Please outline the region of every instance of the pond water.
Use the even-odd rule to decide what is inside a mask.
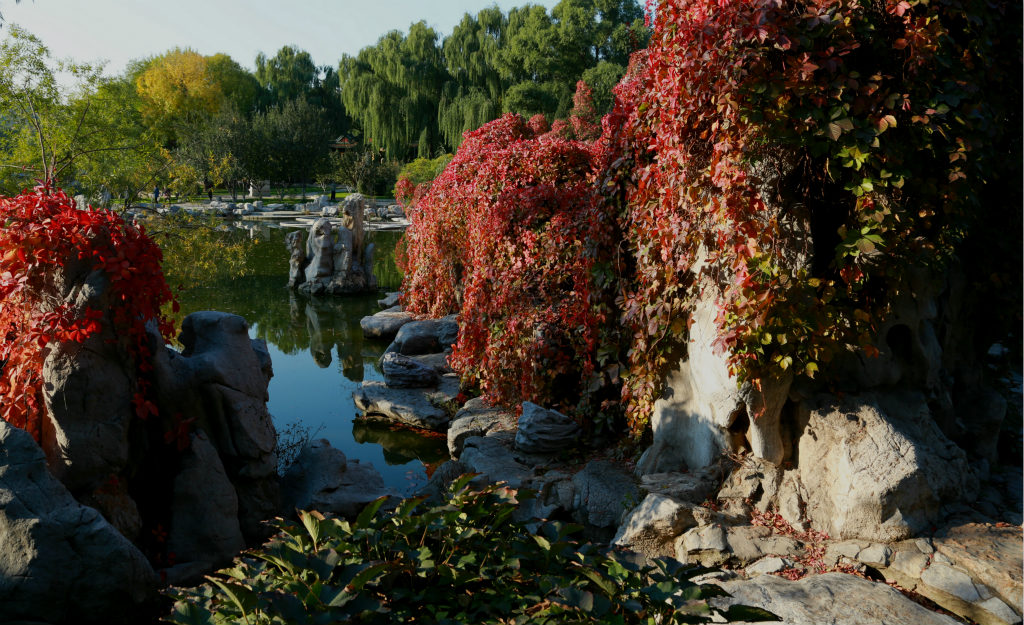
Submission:
[[[290,230],[262,222],[242,222],[234,234],[248,240],[246,262],[250,275],[229,280],[211,280],[178,293],[182,316],[200,310],[218,310],[241,315],[249,321],[251,337],[266,340],[272,359],[274,374],[269,386],[269,409],[280,434],[296,423],[316,438],[326,438],[349,458],[371,463],[381,472],[386,483],[402,494],[410,494],[427,480],[428,469],[449,458],[444,437],[356,421],[352,393],[363,380],[383,380],[378,361],[389,343],[365,339],[360,328],[360,318],[378,311],[377,301],[384,291],[398,290],[402,278],[394,263],[394,247],[402,233],[391,231],[367,232],[367,241],[376,243],[375,270],[382,293],[356,296],[311,298],[287,290],[288,254],[283,238]]]

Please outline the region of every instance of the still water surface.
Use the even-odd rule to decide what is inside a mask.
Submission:
[[[283,238],[289,230],[258,222],[244,222],[236,234],[249,240],[247,262],[251,276],[198,284],[178,294],[182,315],[201,310],[219,310],[244,316],[250,324],[250,337],[265,339],[272,357],[274,376],[270,382],[268,406],[279,433],[297,421],[318,438],[326,438],[349,458],[371,463],[382,473],[386,484],[407,495],[427,480],[426,467],[448,459],[444,438],[422,436],[410,430],[393,430],[385,425],[356,423],[352,393],[362,381],[383,379],[377,362],[388,343],[363,338],[359,319],[380,310],[377,301],[382,294],[317,298],[305,297],[287,290],[288,254]],[[394,265],[394,251],[400,232],[367,232],[367,241],[376,244],[375,271],[382,292],[398,289],[402,277]]]

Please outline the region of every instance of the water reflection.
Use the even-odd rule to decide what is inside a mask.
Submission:
[[[350,393],[365,379],[382,380],[377,361],[388,343],[365,339],[359,323],[362,317],[377,311],[380,293],[343,297],[307,297],[287,289],[288,253],[283,240],[287,230],[246,222],[236,235],[247,241],[249,275],[231,280],[211,280],[178,294],[181,305],[179,320],[192,311],[211,309],[239,314],[249,320],[252,336],[266,340],[271,350],[275,375],[271,380],[269,408],[279,428],[298,421],[328,440],[352,459],[370,462],[383,473],[386,483],[406,493],[424,482],[433,466],[448,458],[444,438],[425,437],[411,430],[393,430],[386,425],[355,422],[355,410]],[[395,290],[402,279],[394,265],[393,252],[400,232],[371,232],[367,237],[378,245],[375,268],[382,290]]]

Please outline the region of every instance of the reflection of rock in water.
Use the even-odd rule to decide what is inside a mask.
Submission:
[[[433,464],[449,459],[445,438],[427,435],[410,429],[394,428],[387,424],[362,421],[358,421],[353,424],[353,437],[357,443],[375,443],[382,447],[385,460],[389,465],[403,465],[417,459],[425,464]]]
[[[331,352],[332,345],[325,342],[323,327],[319,312],[314,308],[312,300],[306,306],[306,313],[307,319],[306,324],[310,339],[310,351],[313,358],[319,367],[324,368],[328,367],[332,363]]]
[[[305,305],[306,328],[310,338],[310,352],[319,367],[325,368],[332,363],[332,350],[336,348],[341,370],[345,378],[358,382],[363,381],[364,371],[363,336],[357,318],[352,313],[344,300],[311,298]],[[293,311],[298,306],[293,299]]]
[[[343,346],[340,342],[338,345],[338,355],[341,363],[343,375],[348,379],[357,382],[362,382],[364,378],[364,370],[362,358],[358,356],[343,351]]]

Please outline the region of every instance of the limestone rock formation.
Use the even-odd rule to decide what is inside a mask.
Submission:
[[[325,216],[316,220],[310,229],[308,238],[303,246],[303,232],[294,232],[289,234],[286,241],[290,253],[288,286],[301,292],[316,295],[326,294],[335,295],[371,291],[376,288],[376,279],[373,270],[374,244],[364,245],[363,219],[362,215],[365,198],[357,193],[346,198],[340,209],[345,215],[339,220]]]
[[[515,443],[517,449],[526,453],[543,454],[559,453],[570,449],[579,442],[580,429],[577,423],[567,416],[553,410],[548,410],[531,402],[523,402],[521,415],[518,421]]]
[[[43,621],[56,624],[134,623],[133,611],[148,599],[157,586],[158,578],[142,553],[92,508],[79,504],[70,493],[47,469],[47,459],[30,435],[0,420],[0,618],[4,621]]]
[[[938,523],[942,504],[969,497],[977,491],[977,484],[964,453],[944,436],[932,418],[924,396],[912,393],[875,393],[836,399],[828,395],[802,404],[802,418],[807,424],[799,441],[800,479],[807,493],[807,515],[813,526],[837,538],[860,538],[868,540],[891,541],[908,538]]]
[[[284,514],[290,514],[297,510],[314,510],[353,518],[369,503],[381,497],[393,494],[385,485],[380,474],[371,464],[347,460],[343,452],[331,446],[327,440],[320,439],[305,446],[282,480]]]

